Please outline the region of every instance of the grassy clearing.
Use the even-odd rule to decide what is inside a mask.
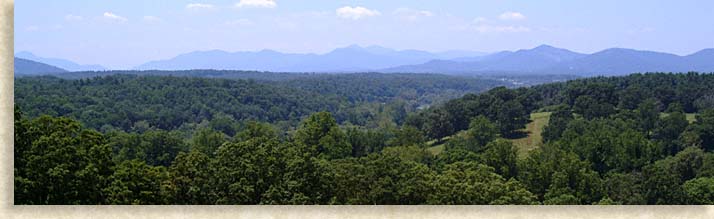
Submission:
[[[527,124],[525,129],[521,130],[526,133],[528,133],[526,137],[515,139],[510,139],[514,144],[518,148],[519,156],[524,156],[530,151],[541,146],[542,144],[542,133],[544,126],[548,124],[550,118],[551,112],[542,112],[538,113],[532,113],[530,116],[531,122]]]
[[[452,138],[452,136],[447,136],[443,138],[441,142],[436,141],[438,140],[433,140],[426,142],[427,147],[427,151],[428,151],[434,155],[438,155],[439,154],[445,149],[445,145],[448,140]],[[453,135],[453,136],[457,136],[465,134],[465,130]]]
[[[544,126],[548,124],[551,112],[541,112],[537,113],[532,113],[530,116],[531,122],[526,125],[527,128],[520,130],[528,134],[526,137],[514,139],[510,139],[518,149],[519,153],[519,156],[523,156],[527,154],[527,152],[536,148],[542,145],[542,133]],[[432,140],[434,141],[427,142],[428,147],[427,150],[436,156],[444,150],[444,143],[440,144],[436,144],[436,140]],[[465,133],[463,131],[455,135],[461,135]],[[445,142],[451,137],[446,137],[443,142]]]
[[[439,144],[441,145],[438,145],[430,147],[427,148],[427,152],[428,150],[431,154],[436,155],[440,154],[444,150],[445,146],[444,144]]]
[[[544,128],[548,123],[552,112],[540,112],[538,113],[532,113],[530,116],[531,122],[526,125],[527,128],[520,130],[528,134],[526,137],[514,139],[510,139],[518,149],[519,157],[525,156],[528,152],[541,146],[542,146],[542,132]],[[427,150],[436,156],[444,150],[444,143],[436,144],[436,140],[427,142],[428,147]],[[696,113],[686,113],[686,119],[691,123],[695,122]],[[668,115],[666,112],[659,115],[663,117]],[[445,142],[451,137],[446,137],[443,142]],[[463,131],[455,135],[464,134]]]
[[[685,115],[688,122],[691,123],[695,122],[696,120],[696,115],[698,114],[694,113],[686,113]],[[669,115],[668,113],[660,113],[660,117],[665,117]]]
[[[690,122],[688,123],[692,123],[696,121],[696,116],[695,118],[696,114],[694,113],[687,113],[686,115],[686,119]]]

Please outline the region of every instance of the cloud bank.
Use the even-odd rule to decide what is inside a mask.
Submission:
[[[121,16],[115,14],[111,12],[105,12],[103,15],[104,18],[111,20],[117,21],[124,22],[128,21],[128,19]]]
[[[518,12],[505,12],[500,15],[499,14],[499,19],[504,20],[521,20],[526,19],[526,16]]]
[[[236,7],[241,8],[275,8],[277,5],[275,1],[273,0],[240,0],[239,2],[235,4]]]
[[[336,9],[336,13],[338,17],[346,19],[358,20],[363,18],[377,16],[381,14],[379,11],[375,10],[368,9],[360,6],[354,7],[348,6],[347,6]]]

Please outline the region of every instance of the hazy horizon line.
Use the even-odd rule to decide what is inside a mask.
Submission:
[[[520,50],[531,50],[543,46],[548,46],[559,49],[564,49],[573,52],[588,55],[611,49],[625,49],[639,51],[645,51],[670,54],[680,56],[688,56],[707,49],[714,49],[714,47],[705,47],[689,53],[683,54],[671,52],[637,48],[632,48],[616,46],[603,48],[592,52],[584,52],[543,43],[533,47],[514,49],[507,49],[491,51],[484,51],[465,49],[459,49],[437,50],[439,51],[410,48],[393,48],[375,44],[363,45],[356,43],[343,46],[339,46],[324,52],[305,52],[283,51],[276,49],[266,48],[254,50],[232,50],[216,48],[208,49],[202,49],[190,50],[178,53],[171,56],[147,60],[140,64],[132,66],[119,68],[111,67],[101,63],[88,63],[78,62],[69,58],[53,56],[46,56],[29,50],[25,50],[14,52],[14,56],[20,53],[26,52],[38,57],[38,58],[55,59],[62,59],[82,65],[99,65],[106,68],[109,70],[129,70],[143,64],[154,61],[158,61],[169,60],[185,54],[200,52],[220,51],[230,53],[257,53],[266,51],[270,51],[284,54],[305,55],[325,55],[335,51],[335,50],[351,48],[356,46],[365,49],[372,47],[377,47],[392,50],[396,52],[413,51],[417,51],[426,52],[434,54],[453,52],[460,52],[483,53],[482,55],[470,56],[462,56],[465,57],[477,57],[486,56],[502,52],[516,52]]]

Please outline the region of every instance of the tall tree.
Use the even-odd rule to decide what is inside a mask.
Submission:
[[[497,126],[484,116],[478,116],[473,118],[472,118],[467,132],[469,137],[473,139],[478,146],[476,147],[482,147],[495,139],[499,136],[499,131]]]
[[[15,201],[19,204],[99,204],[104,203],[105,194],[101,191],[107,184],[108,177],[112,174],[113,164],[111,160],[111,150],[106,144],[106,139],[99,132],[82,129],[79,122],[66,118],[56,118],[44,116],[29,121],[22,119],[21,114],[16,119],[16,124],[21,125],[16,131],[15,150],[20,150],[15,155],[17,163],[15,169]]]
[[[207,128],[197,130],[191,140],[192,142],[192,150],[197,150],[204,154],[211,156],[214,154],[220,145],[227,141],[227,137],[224,133]]]
[[[215,203],[215,194],[209,180],[214,176],[214,171],[209,156],[198,150],[192,150],[190,153],[180,152],[168,170],[169,176],[169,188],[167,189],[170,197],[170,203],[175,204],[199,204],[203,205]]]
[[[574,119],[572,111],[566,106],[562,106],[557,108],[551,115],[548,123],[544,128],[542,133],[543,141],[548,142],[559,139],[567,127],[568,123]]]
[[[167,204],[169,195],[164,186],[169,176],[166,168],[162,166],[156,167],[148,165],[143,161],[139,160],[127,160],[117,165],[116,169],[110,178],[110,184],[102,190],[107,196],[106,201],[108,204],[137,205],[146,205]]]
[[[342,158],[349,156],[352,151],[352,149],[344,133],[339,127],[334,119],[329,112],[320,112],[313,114],[305,120],[294,136],[296,142],[313,148],[315,152],[331,159]]]
[[[510,141],[503,139],[499,139],[486,144],[486,149],[482,156],[484,163],[494,168],[495,172],[500,175],[504,177],[505,179],[509,179],[517,176],[517,153],[518,149]]]
[[[694,133],[698,134],[699,138],[701,141],[701,145],[705,150],[710,151],[714,151],[714,109],[709,109],[703,111],[696,116],[696,122],[693,123],[691,128]]]

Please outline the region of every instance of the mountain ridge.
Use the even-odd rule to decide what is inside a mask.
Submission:
[[[374,45],[364,47],[354,44],[349,46],[335,49],[324,54],[306,53],[283,53],[271,50],[229,52],[221,50],[197,51],[180,54],[170,59],[150,61],[133,68],[139,70],[170,70],[211,68],[215,69],[236,70],[279,71],[292,72],[335,72],[368,71],[402,65],[423,63],[435,59],[451,59],[466,56],[475,56],[484,55],[485,53],[461,50],[455,50],[435,53],[419,50],[397,50]],[[222,57],[214,57],[211,59],[223,61],[208,61],[207,56],[215,55],[216,51],[221,51]],[[189,56],[193,60],[187,60]],[[255,63],[265,63],[261,65]]]
[[[62,73],[67,72],[67,70],[54,66],[43,63],[30,60],[16,57],[14,57],[14,73],[17,75],[37,75],[51,73]]]
[[[688,55],[679,55],[662,52],[615,47],[588,54],[573,51],[544,44],[528,49],[521,49],[514,51],[502,51],[489,54],[463,50],[454,50],[443,52],[431,52],[419,50],[399,50],[373,45],[364,47],[354,44],[321,54],[311,53],[285,53],[268,49],[256,51],[246,51],[230,52],[218,49],[197,51],[180,54],[172,58],[147,62],[134,68],[134,70],[180,70],[203,69],[284,72],[346,73],[353,72],[410,73],[471,74],[529,74],[533,75],[550,74],[564,74],[584,76],[603,75],[621,75],[640,72],[714,72],[714,49],[707,48]],[[49,58],[50,62],[35,61],[71,71],[95,71],[100,69],[82,69],[78,66],[65,63],[61,66],[52,64],[63,61],[73,63],[67,60]],[[18,52],[18,58],[29,57],[39,58],[28,52]],[[63,68],[68,65],[72,68]]]
[[[571,74],[584,76],[597,75],[621,75],[639,72],[686,72],[691,71],[714,72],[714,49],[704,49],[689,55],[681,56],[669,53],[621,48],[610,48],[590,54],[579,53],[547,45],[541,45],[530,49],[523,49],[512,52],[506,51],[492,54],[477,59],[461,61],[457,60],[444,60],[437,62],[428,62],[423,64],[400,66],[379,70],[379,72],[404,72],[429,73],[476,74],[486,72],[504,72],[538,74]]]
[[[68,71],[97,71],[106,70],[108,69],[100,65],[83,65],[66,59],[41,57],[27,51],[20,51],[22,52],[15,53],[15,57],[33,61],[43,63],[54,66],[64,69]]]

